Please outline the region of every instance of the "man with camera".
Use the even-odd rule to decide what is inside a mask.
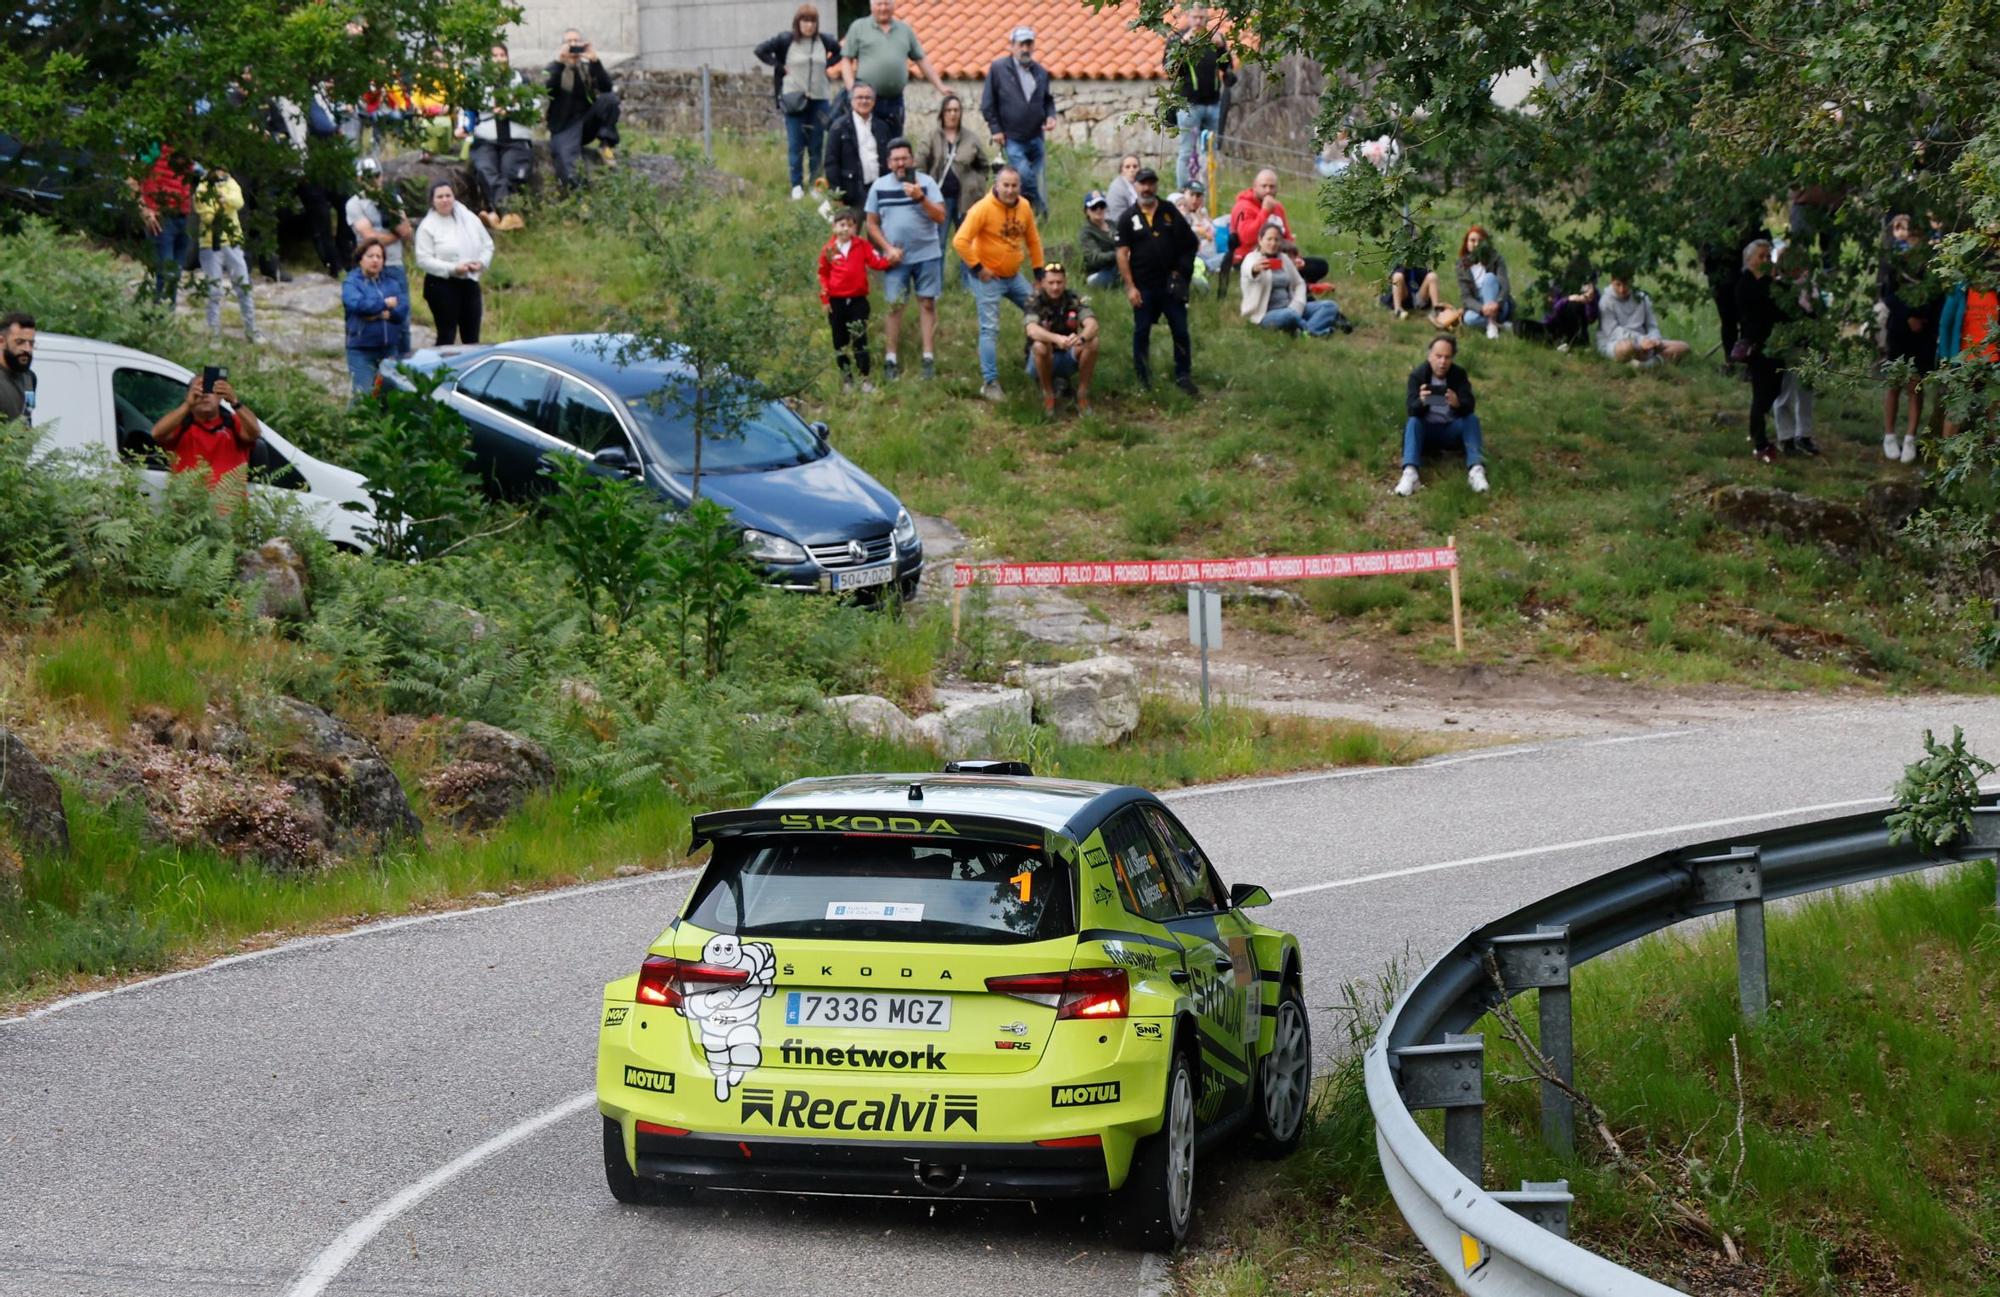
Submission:
[[[577,164],[584,146],[595,142],[604,165],[615,166],[615,148],[619,142],[618,121],[620,108],[611,77],[600,61],[592,42],[586,41],[578,29],[566,29],[555,60],[546,69],[546,88],[550,97],[546,117],[551,158],[560,186],[567,192],[578,184]]]
[[[1428,347],[1424,361],[1411,371],[1406,384],[1406,419],[1402,457],[1403,469],[1393,493],[1406,498],[1414,493],[1419,484],[1419,465],[1425,451],[1463,451],[1470,489],[1477,494],[1487,492],[1489,485],[1483,462],[1482,429],[1475,411],[1476,399],[1465,369],[1456,362],[1457,342],[1453,335],[1439,334]]]
[[[865,205],[868,238],[887,256],[901,255],[884,275],[884,295],[889,308],[885,323],[886,379],[893,381],[900,377],[898,347],[905,298],[913,293],[918,301],[923,378],[935,377],[934,340],[937,320],[936,305],[943,281],[942,227],[946,217],[942,192],[935,180],[915,169],[913,150],[908,140],[897,136],[887,144],[887,171],[869,188]]]
[[[254,414],[239,402],[223,367],[210,366],[190,381],[183,401],[167,413],[152,427],[152,440],[174,455],[173,472],[207,471],[211,486],[219,484],[227,474],[249,465],[251,452],[261,435],[261,424]]]
[[[36,379],[32,369],[37,323],[32,316],[16,311],[0,317],[0,420],[21,420],[32,425],[35,405]]]
[[[1141,169],[1133,179],[1139,202],[1121,219],[1117,236],[1119,273],[1134,311],[1133,361],[1141,386],[1151,388],[1150,335],[1153,325],[1164,316],[1171,332],[1176,386],[1191,397],[1200,395],[1191,378],[1191,342],[1187,321],[1187,301],[1199,240],[1184,216],[1173,204],[1159,201],[1157,173],[1150,167]]]

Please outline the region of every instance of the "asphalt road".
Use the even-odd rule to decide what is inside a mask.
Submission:
[[[1159,1262],[1107,1247],[1086,1222],[1048,1211],[716,1196],[664,1209],[623,1209],[603,1189],[590,1087],[599,986],[630,969],[682,897],[685,879],[649,878],[303,944],[0,1024],[0,1294],[655,1294],[1091,1294],[1144,1292],[1160,1281]],[[1302,936],[1321,1053],[1335,1044],[1338,988],[1400,956],[1419,958],[1525,900],[1664,848],[1852,810],[1885,794],[1926,728],[1965,727],[1976,751],[2000,751],[2000,701],[1922,700],[1454,757],[1421,766],[1189,791],[1173,799],[1228,881],[1261,882],[1280,896],[1268,916]]]

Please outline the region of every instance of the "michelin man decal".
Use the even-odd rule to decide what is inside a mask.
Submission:
[[[758,1021],[761,1000],[774,994],[775,955],[771,944],[760,942],[741,943],[734,935],[718,934],[707,940],[700,959],[708,966],[746,969],[748,981],[686,995],[678,1011],[698,1027],[702,1048],[715,1079],[716,1100],[726,1101],[733,1087],[761,1063],[761,1033]]]

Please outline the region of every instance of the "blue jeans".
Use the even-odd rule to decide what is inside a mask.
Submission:
[[[1116,269],[1104,269],[1087,274],[1085,281],[1088,286],[1104,289],[1118,288],[1121,284],[1121,277]]]
[[[1416,417],[1407,419],[1404,435],[1403,467],[1417,467],[1425,450],[1449,451],[1463,448],[1467,468],[1483,464],[1483,445],[1480,425],[1476,414],[1462,416],[1442,425],[1428,423]]]
[[[806,108],[798,114],[784,116],[787,144],[787,156],[791,186],[801,187],[820,178],[822,170],[824,139],[827,127],[828,105],[825,101],[808,101]],[[801,156],[802,150],[805,156],[803,166]]]
[[[982,280],[975,275],[971,282],[978,320],[978,354],[983,383],[997,383],[999,376],[997,352],[1000,306],[1003,299],[1013,302],[1025,314],[1031,295],[1031,287],[1025,275],[1017,271],[1013,277]]]
[[[1302,328],[1303,321],[1299,313],[1289,308],[1268,309],[1258,324],[1262,328],[1278,331],[1295,332]]]
[[[905,101],[903,94],[899,92],[893,95],[881,92],[878,88],[874,116],[881,119],[889,127],[891,136],[904,134]]]
[[[188,215],[161,213],[159,217],[159,234],[149,236],[154,256],[154,300],[172,303],[177,301],[178,288],[187,256],[192,247]]]
[[[383,361],[397,357],[399,348],[393,347],[374,347],[366,348],[348,347],[345,352],[354,397],[368,396],[373,390],[379,366]]]
[[[1212,104],[1189,104],[1178,111],[1177,121],[1181,132],[1176,161],[1176,187],[1184,189],[1188,183],[1199,145],[1199,137],[1203,131],[1219,131],[1221,119],[1220,103]]]
[[[1302,323],[1306,333],[1314,337],[1327,336],[1334,332],[1343,315],[1337,303],[1329,299],[1320,299],[1307,302],[1302,313]]]
[[[1046,152],[1044,138],[1038,135],[1024,141],[1008,136],[1004,148],[1007,163],[1020,172],[1022,184],[1022,196],[1028,199],[1038,216],[1046,216],[1047,208],[1043,195],[1042,182]]]

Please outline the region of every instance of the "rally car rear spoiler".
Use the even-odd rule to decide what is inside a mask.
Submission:
[[[705,813],[693,818],[690,853],[718,839],[758,835],[828,834],[837,836],[939,838],[985,841],[1044,848],[1065,857],[1074,856],[1075,844],[1060,834],[1034,824],[992,816],[936,813],[924,810],[919,803],[910,810],[894,814],[840,810],[753,808]]]

